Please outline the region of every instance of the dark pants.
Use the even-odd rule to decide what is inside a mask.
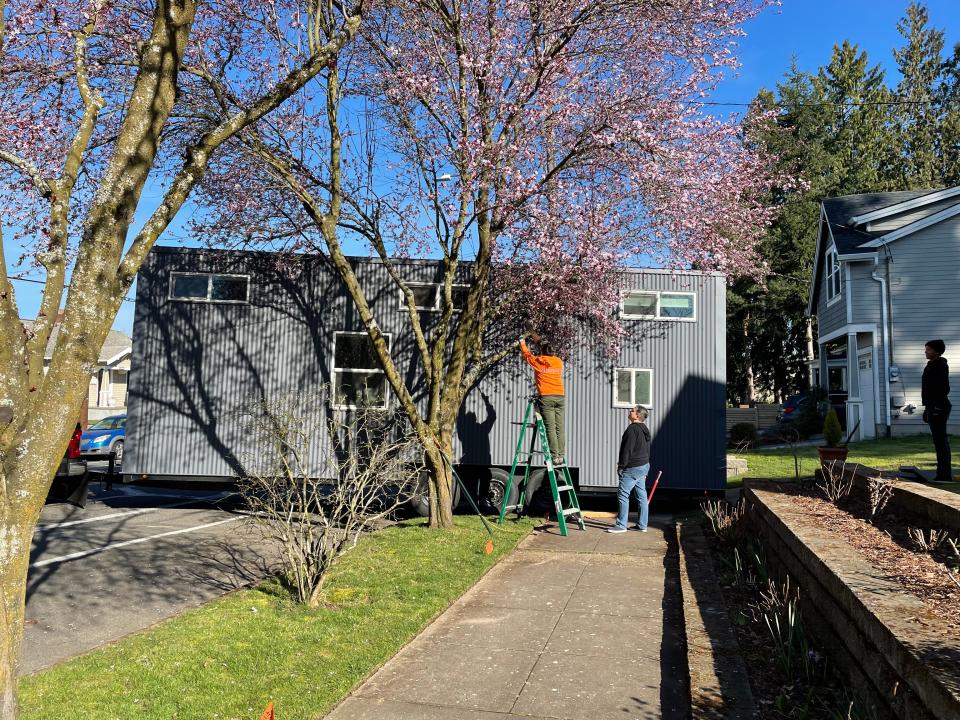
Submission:
[[[928,423],[931,430],[937,461],[937,467],[936,480],[943,482],[952,482],[952,462],[947,433],[947,424],[951,408],[947,406],[946,410],[930,410],[928,416]]]

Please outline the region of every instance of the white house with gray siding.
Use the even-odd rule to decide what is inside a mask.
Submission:
[[[834,403],[846,400],[846,428],[860,427],[854,438],[912,434],[927,430],[921,419],[921,374],[926,363],[923,344],[930,339],[942,338],[947,346],[945,355],[954,375],[955,398],[960,396],[960,214],[960,187],[935,190],[858,194],[822,200],[815,259],[807,311],[817,318],[819,358],[812,381],[827,388]],[[960,412],[953,412],[949,430],[953,433],[960,431]]]
[[[127,480],[223,480],[243,474],[243,457],[256,450],[238,419],[257,400],[325,386],[333,388],[334,413],[361,407],[397,408],[371,350],[355,306],[322,256],[298,256],[295,267],[278,268],[274,254],[157,247],[151,252],[138,275],[124,473]],[[621,313],[627,331],[617,358],[605,358],[585,342],[573,351],[566,364],[568,460],[583,492],[609,492],[616,488],[616,454],[629,407],[636,402],[651,407],[653,470],[663,470],[662,488],[718,492],[725,487],[725,280],[720,274],[650,269],[624,271]],[[517,440],[518,426],[533,388],[532,373],[517,354],[497,366],[468,394],[456,426],[455,459],[464,475],[482,475],[492,467],[506,479]],[[398,367],[417,398],[424,395],[418,356],[398,289],[379,260],[357,258],[352,261]],[[418,283],[422,321],[429,324],[441,267],[436,261],[394,261],[404,281]],[[458,282],[470,283],[470,265],[463,265]]]

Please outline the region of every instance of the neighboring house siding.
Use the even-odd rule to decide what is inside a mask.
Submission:
[[[846,278],[842,276],[843,271],[841,266],[841,291],[838,297],[828,304],[827,295],[826,268],[821,266],[821,280],[819,284],[819,292],[817,305],[818,335],[822,336],[832,332],[846,324]]]
[[[942,201],[893,216],[876,221],[868,224],[867,229],[871,232],[890,232],[904,226],[956,205],[958,201],[957,197],[952,197]]]
[[[241,413],[254,407],[259,397],[315,389],[329,381],[335,331],[362,331],[354,304],[317,260],[304,264],[299,275],[272,269],[273,257],[265,254],[157,250],[151,253],[138,276],[133,342],[133,367],[130,374],[125,472],[131,475],[233,476],[256,455],[256,441],[245,434]],[[619,357],[614,362],[580,344],[566,368],[568,457],[579,470],[581,486],[610,489],[616,486],[614,464],[620,436],[626,424],[626,410],[613,405],[613,367],[653,369],[652,419],[654,469],[664,470],[663,487],[715,490],[724,487],[725,283],[722,276],[661,271],[626,272],[627,285],[648,290],[696,292],[696,321],[629,321]],[[517,355],[498,366],[469,395],[457,423],[456,461],[466,464],[510,465],[526,401],[533,389],[532,373]],[[409,388],[422,397],[416,353],[397,291],[380,264],[361,260],[355,267],[383,331],[392,334],[391,353]],[[169,301],[166,296],[170,271],[251,274],[250,303],[233,305]],[[415,262],[402,265],[404,278],[424,282],[435,280],[436,264]],[[481,393],[487,394],[492,420]]]
[[[925,361],[923,350],[925,341],[935,338],[943,338],[948,348],[945,355],[951,367],[952,396],[955,407],[960,406],[960,294],[956,291],[960,280],[960,218],[954,217],[892,243],[888,246],[893,261],[890,267],[893,335],[893,363],[900,369],[903,379],[901,383],[906,402],[918,406],[918,412],[912,416],[905,414],[895,420],[895,424],[919,430],[921,423],[920,383]],[[960,411],[954,411],[951,424],[960,423]]]
[[[883,265],[875,266],[872,261],[850,263],[850,295],[852,323],[857,325],[872,324],[876,329],[875,337],[871,338],[862,333],[858,336],[858,352],[868,347],[875,347],[877,383],[874,387],[875,406],[879,408],[872,419],[876,423],[885,423],[885,409],[887,401],[884,379],[887,371],[885,355],[883,351],[883,324],[881,284],[870,277],[877,267],[882,277]],[[873,382],[873,374],[865,378],[851,372],[856,382],[855,392],[863,396],[860,386],[863,382]],[[856,359],[850,359],[849,368],[856,367]]]

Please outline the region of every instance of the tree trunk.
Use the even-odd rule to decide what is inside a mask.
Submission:
[[[751,350],[750,346],[749,329],[750,314],[745,314],[742,326],[742,332],[744,343],[745,390],[743,400],[744,404],[752,405],[754,400],[755,392],[755,384]]]
[[[449,442],[441,442],[442,452],[432,442],[428,448],[425,444],[425,459],[429,474],[430,498],[430,504],[429,527],[434,528],[453,529],[452,486],[453,478],[449,465],[443,456],[451,457],[452,448]]]
[[[45,498],[45,493],[38,499],[31,492],[29,498],[23,493],[9,500],[0,511],[0,685],[0,720],[14,720],[17,716],[16,673],[23,637],[25,609],[25,596],[32,534]],[[23,468],[21,463],[7,468],[3,481],[14,487],[49,487],[49,478],[40,475],[30,478],[18,477]],[[31,463],[37,473],[42,464]]]

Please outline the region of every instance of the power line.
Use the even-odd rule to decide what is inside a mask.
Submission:
[[[32,283],[36,284],[45,285],[46,281],[30,278],[19,276],[10,276],[9,279],[13,281]],[[124,297],[121,301],[128,302],[135,302],[135,300],[130,298]],[[69,289],[71,284],[65,284],[64,288]]]
[[[912,105],[934,105],[939,103],[931,100],[893,100],[889,101],[862,101],[834,102],[828,101],[813,103],[798,103],[790,105],[791,108],[800,107],[809,107],[813,108],[824,107],[848,107],[871,106]],[[756,105],[756,101],[752,102],[696,101],[680,101],[692,105],[742,107],[751,107]],[[779,106],[781,101],[776,101],[774,106]]]

